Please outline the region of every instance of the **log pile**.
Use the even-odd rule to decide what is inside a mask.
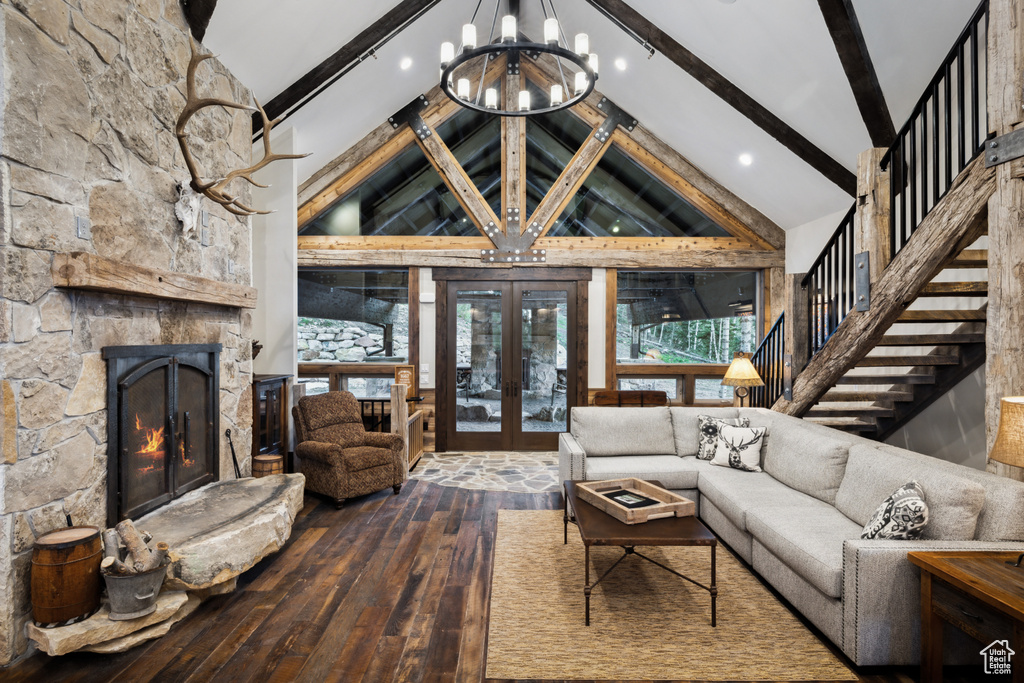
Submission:
[[[152,551],[147,544],[152,541],[152,535],[147,532],[137,530],[131,520],[124,520],[103,533],[104,558],[101,562],[101,570],[104,574],[122,576],[144,573],[170,563],[168,543],[158,542]]]

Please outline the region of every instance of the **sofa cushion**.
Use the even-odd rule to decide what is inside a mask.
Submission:
[[[757,541],[804,579],[830,597],[840,598],[842,594],[843,560],[844,540],[860,538],[862,527],[832,507],[818,500],[806,498],[801,504],[756,508],[747,513],[747,529]]]
[[[692,457],[680,458],[674,455],[632,455],[630,456],[610,456],[588,459],[586,465],[586,476],[588,480],[603,480],[633,477],[646,480],[658,480],[666,489],[695,489],[698,485],[699,461]],[[701,465],[707,466],[706,462],[700,462]]]
[[[929,462],[941,471],[965,478],[977,483],[985,488],[985,501],[978,518],[975,534],[975,539],[990,541],[1024,541],[1024,483],[983,471],[945,461],[887,444],[874,444],[880,450],[902,456],[912,460]]]
[[[946,472],[925,460],[906,458],[891,452],[884,452],[872,446],[857,444],[850,449],[845,475],[836,498],[836,508],[858,524],[865,525],[878,507],[893,491],[909,481],[917,480],[925,491],[929,507],[929,522],[921,537],[925,539],[950,540],[973,540],[979,514],[985,501],[985,489],[978,483]]]
[[[659,454],[675,454],[675,446],[671,418],[668,407],[623,408],[619,407],[597,407],[587,406],[573,408],[571,412],[570,431],[583,448],[588,457]]]
[[[716,467],[705,461],[695,461],[704,466],[699,472],[698,486],[702,495],[708,499],[740,530],[746,530],[746,511],[762,507],[785,505],[797,505],[813,499],[788,487],[765,473],[755,473],[720,467]]]
[[[865,526],[860,538],[869,539],[909,540],[919,538],[928,522],[928,508],[923,490],[918,482],[912,481],[902,486],[882,502]]]
[[[720,425],[716,448],[711,464],[751,472],[761,472],[760,461],[760,452],[762,441],[767,429],[763,427],[752,428],[727,425]]]
[[[737,418],[738,412],[736,408],[669,408],[674,436],[675,452],[679,457],[693,456],[698,453],[699,445],[699,429],[698,416],[703,415],[723,419]]]
[[[751,426],[765,426],[769,428],[768,442],[762,467],[770,475],[791,487],[832,505],[844,474],[849,445],[845,435],[835,430],[776,412],[766,419],[759,420],[751,416]],[[886,494],[895,490],[895,485]]]
[[[745,418],[722,418],[701,414],[698,418],[698,437],[699,443],[696,458],[703,460],[713,460],[718,446],[719,434],[722,426],[727,426],[749,427],[749,420]]]

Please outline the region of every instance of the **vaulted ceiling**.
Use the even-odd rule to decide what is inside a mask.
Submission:
[[[566,34],[586,31],[602,63],[597,88],[703,170],[783,227],[792,228],[851,206],[852,197],[661,53],[649,58],[647,51],[584,0],[553,0]],[[873,145],[821,9],[815,0],[626,0],[628,5],[849,171],[855,172],[857,154]],[[298,163],[300,183],[339,155],[415,97],[437,84],[439,43],[444,40],[458,41],[461,26],[473,13],[478,0],[442,0],[388,43],[292,114],[282,126],[295,126],[299,148],[314,154]],[[271,100],[393,8],[398,3],[345,0],[220,0],[203,42],[264,102]],[[899,128],[976,7],[976,0],[851,0],[893,124]],[[540,37],[543,16],[536,0],[521,0],[522,32]],[[493,0],[482,1],[476,25],[485,36],[494,10]],[[754,162],[746,167],[738,161],[741,154],[750,154]],[[408,57],[412,66],[403,70],[400,63]],[[614,64],[624,59],[624,71]]]

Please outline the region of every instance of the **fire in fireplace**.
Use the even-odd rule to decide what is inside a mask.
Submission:
[[[218,437],[219,425],[219,344],[115,347],[104,347],[103,356],[108,362],[108,523],[113,524],[122,519],[137,517],[219,477]]]

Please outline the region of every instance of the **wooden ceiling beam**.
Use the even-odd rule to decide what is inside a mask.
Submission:
[[[621,0],[585,0],[590,4],[606,12],[646,41],[650,45],[731,106],[840,188],[852,196],[856,193],[856,174],[850,171],[732,83],[674,39]]]
[[[835,46],[838,55],[848,79],[864,123],[875,147],[889,147],[895,139],[896,131],[872,62],[851,0],[818,0],[818,4]]]
[[[354,38],[279,94],[266,103],[265,110],[269,119],[285,118],[302,106],[312,95],[344,74],[345,70],[371,56],[374,48],[402,30],[424,13],[440,2],[440,0],[402,0]],[[253,117],[253,135],[262,131],[262,122],[258,114]]]

